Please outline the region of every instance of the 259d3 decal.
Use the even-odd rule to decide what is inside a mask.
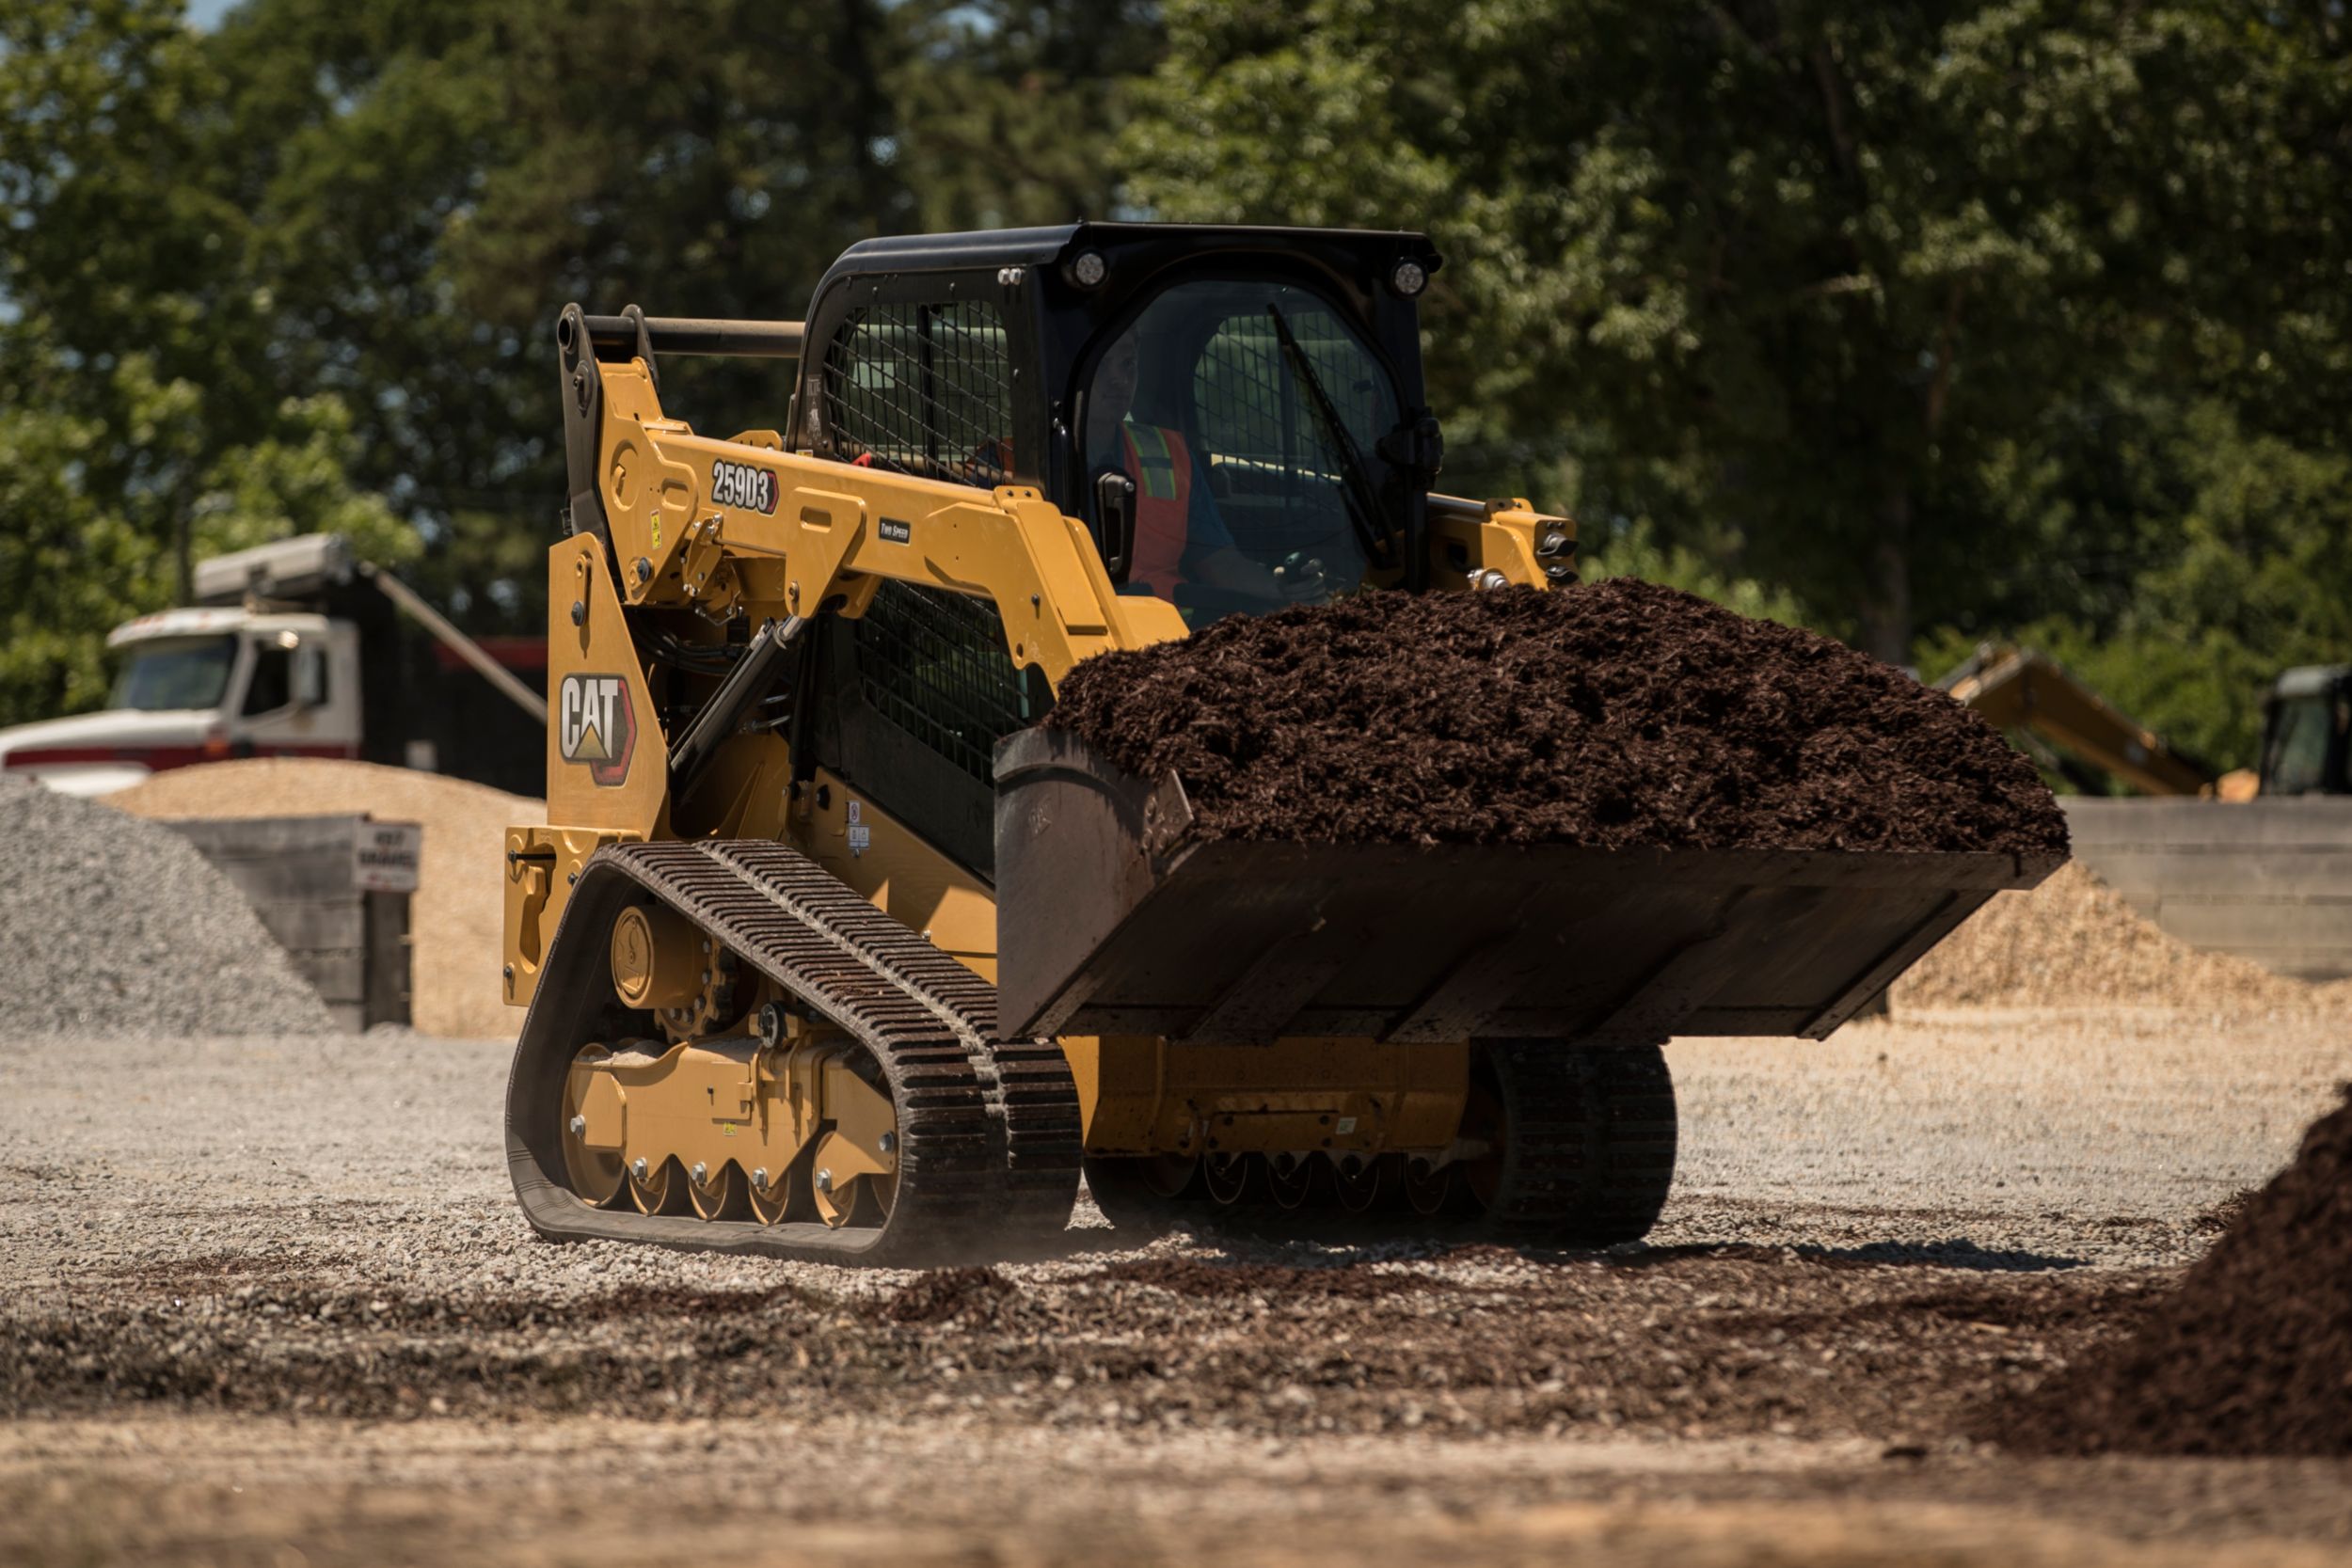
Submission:
[[[712,499],[715,504],[773,515],[778,503],[778,482],[775,473],[750,466],[722,460],[714,462],[712,469]]]

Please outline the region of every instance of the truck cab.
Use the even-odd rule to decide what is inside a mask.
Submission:
[[[502,660],[468,637],[389,572],[356,556],[343,535],[299,535],[196,562],[192,604],[140,617],[114,629],[107,642],[121,663],[107,709],[0,731],[0,767],[68,793],[96,795],[129,786],[164,768],[235,758],[286,756],[346,759],[440,771],[510,790],[534,789],[544,768],[545,703],[508,665],[537,673],[546,666],[543,640],[507,639]],[[423,627],[431,641],[404,634],[405,619]],[[469,665],[482,679],[455,674]]]
[[[122,659],[109,705],[104,710],[0,730],[0,767],[66,793],[94,796],[131,786],[156,771],[197,763],[254,756],[358,757],[361,742],[360,641],[353,623],[314,613],[253,611],[239,608],[182,608],[140,617],[113,630],[107,643]]]

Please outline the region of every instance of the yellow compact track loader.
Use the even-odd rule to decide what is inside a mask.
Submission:
[[[1661,1047],[1670,1034],[1826,1035],[1994,891],[2047,875],[2010,855],[1895,855],[1200,842],[1179,780],[1127,777],[1070,734],[1034,726],[1079,660],[1185,635],[1192,625],[1383,587],[1427,593],[1575,580],[1574,528],[1521,503],[1432,495],[1440,436],[1423,399],[1416,301],[1440,260],[1416,233],[1087,224],[860,243],[821,279],[803,325],[563,314],[557,328],[569,490],[566,537],[549,550],[548,824],[510,830],[505,855],[506,998],[528,1008],[508,1090],[509,1159],[521,1204],[541,1233],[891,1264],[1007,1254],[1064,1228],[1080,1177],[1122,1228],[1229,1207],[1580,1245],[1639,1238],[1661,1211],[1675,1163],[1675,1101]],[[680,355],[766,356],[798,361],[784,427],[702,436],[661,402],[660,367]]]

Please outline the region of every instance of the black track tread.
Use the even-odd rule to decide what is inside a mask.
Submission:
[[[1050,1042],[995,1040],[995,989],[803,855],[772,841],[700,841],[609,846],[588,862],[554,942],[518,1046],[508,1107],[509,1159],[527,1215],[543,1235],[638,1240],[676,1248],[763,1252],[804,1259],[902,1265],[1004,1256],[1060,1233],[1070,1216],[1082,1153],[1078,1103],[1066,1059]],[[529,1088],[597,1034],[576,997],[609,993],[608,911],[646,894],[680,912],[740,958],[860,1041],[881,1067],[898,1116],[898,1189],[886,1225],[833,1231],[806,1224],[767,1227],[748,1222],[659,1222],[624,1212],[592,1210],[575,1200],[533,1148],[549,1133],[529,1118],[552,1118],[556,1100]]]
[[[1660,1045],[1576,1048],[1550,1041],[1486,1041],[1486,1059],[1493,1071],[1512,1132],[1495,1200],[1484,1218],[1487,1228],[1498,1237],[1554,1245],[1590,1247],[1637,1241],[1654,1226],[1671,1189],[1677,1144],[1677,1111],[1670,1073]]]

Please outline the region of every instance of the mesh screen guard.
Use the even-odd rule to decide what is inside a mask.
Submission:
[[[878,305],[852,313],[827,346],[821,383],[825,426],[833,455],[848,460],[867,456],[877,465],[925,477],[992,487],[1009,478],[1012,431],[1012,379],[1005,326],[994,305],[969,302]]]

